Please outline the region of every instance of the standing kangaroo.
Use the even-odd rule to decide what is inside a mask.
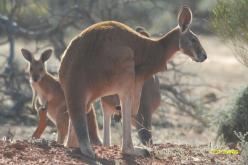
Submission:
[[[148,145],[152,144],[151,123],[152,113],[157,109],[160,104],[161,98],[159,86],[159,81],[157,77],[158,76],[152,76],[152,77],[144,82],[144,85],[142,89],[140,106],[138,112],[137,116],[133,116],[133,125],[137,128],[138,132],[139,138],[144,145]],[[118,95],[114,95],[110,96],[102,97],[101,100],[103,112],[103,120],[104,118],[103,127],[103,143],[106,147],[110,145],[111,138],[110,125],[111,117],[115,112],[116,114],[116,106],[121,104],[119,100]],[[147,37],[150,37],[150,34],[142,27],[137,27],[135,30],[141,34]],[[117,114],[117,116],[115,116],[120,118],[121,114]]]
[[[179,25],[162,37],[158,39],[151,39],[140,34],[126,25],[115,21],[108,21],[95,24],[82,31],[79,35],[72,40],[63,55],[61,65],[59,71],[59,77],[65,96],[67,106],[71,122],[75,130],[78,140],[81,152],[85,155],[94,158],[95,155],[90,144],[87,122],[86,113],[90,108],[91,103],[97,98],[110,95],[117,94],[120,99],[123,125],[122,150],[122,154],[135,155],[145,155],[148,151],[138,147],[134,147],[131,136],[131,115],[136,116],[140,103],[141,91],[145,80],[150,78],[155,73],[166,70],[166,64],[173,56],[177,51],[181,51],[197,62],[203,62],[207,57],[205,52],[195,34],[189,29],[192,19],[192,13],[189,7],[183,7],[179,13],[178,21]],[[69,132],[73,128],[69,127]],[[68,137],[67,141],[71,141]]]
[[[66,108],[65,100],[62,88],[58,80],[46,71],[45,62],[50,58],[52,51],[51,49],[45,50],[41,55],[40,59],[38,60],[35,59],[31,52],[25,49],[20,49],[25,59],[29,62],[29,66],[30,82],[33,92],[32,105],[33,109],[37,110],[39,114],[39,121],[38,126],[34,133],[31,137],[39,138],[45,129],[46,127],[46,111],[47,111],[49,119],[56,125],[57,129],[57,142],[62,145],[68,132],[68,128],[69,118]],[[95,114],[94,109],[91,109],[87,117],[89,123],[89,130],[91,130],[90,134],[92,141],[92,143],[97,144],[102,144],[98,135],[98,127],[96,122],[96,118]],[[76,136],[72,134],[73,142],[72,147],[78,147]],[[42,106],[37,107],[38,103]]]

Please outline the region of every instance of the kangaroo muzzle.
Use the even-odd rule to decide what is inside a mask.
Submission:
[[[38,82],[40,80],[40,76],[38,75],[34,75],[33,74],[32,79],[34,82]]]

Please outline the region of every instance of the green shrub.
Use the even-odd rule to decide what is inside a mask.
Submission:
[[[235,98],[235,99],[227,108],[225,112],[222,117],[223,119],[220,123],[218,131],[218,136],[222,136],[224,141],[226,144],[231,143],[238,144],[236,143],[240,140],[239,139],[235,134],[234,132],[239,132],[245,135],[248,131],[248,87],[244,87],[238,94]],[[245,141],[248,141],[248,136],[246,136]]]
[[[248,7],[248,0],[218,0],[216,5],[213,11],[213,17],[212,24],[215,31],[219,36],[226,40],[231,42],[233,44],[233,48],[236,54],[239,61],[247,66],[248,66],[248,46],[247,48],[248,40]]]
[[[242,40],[246,43],[248,43],[248,19],[247,21],[248,15],[248,0],[218,0],[218,2],[213,11],[214,16],[213,21],[213,26],[217,33],[223,37],[229,39],[233,39],[233,38]]]

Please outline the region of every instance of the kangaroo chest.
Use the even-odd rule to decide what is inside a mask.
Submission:
[[[33,88],[37,93],[39,97],[45,99],[47,101],[51,101],[52,100],[54,96],[49,92],[48,92],[41,87],[38,83],[32,83],[32,86]]]

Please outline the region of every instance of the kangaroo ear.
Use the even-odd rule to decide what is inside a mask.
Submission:
[[[33,60],[33,56],[31,52],[26,49],[22,48],[21,51],[23,56],[27,61],[31,62]]]
[[[147,37],[150,37],[150,35],[148,31],[143,27],[139,26],[138,25],[135,29],[137,32]]]
[[[182,32],[183,32],[188,29],[192,21],[192,13],[190,8],[186,6],[183,6],[180,10],[178,16],[178,20],[179,26]]]
[[[47,61],[51,56],[52,52],[52,49],[48,49],[44,51],[41,55],[40,59],[43,63]]]

